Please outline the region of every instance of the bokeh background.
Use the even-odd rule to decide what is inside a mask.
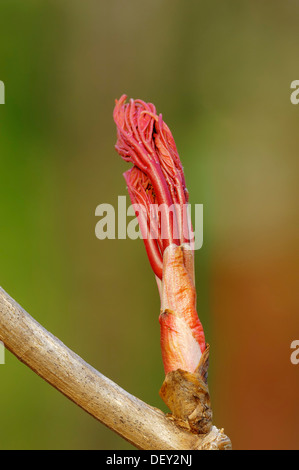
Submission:
[[[191,202],[204,204],[204,246],[196,254],[198,309],[211,349],[209,380],[216,426],[224,428],[236,449],[299,449],[299,367],[290,362],[290,343],[299,337],[297,282],[298,274],[297,178],[299,106],[290,104],[290,83],[298,78],[299,10],[296,0],[195,1],[171,0],[136,1],[60,0],[0,0],[0,78],[6,85],[6,104],[0,107],[0,285],[46,328],[98,370],[147,403],[167,411],[158,394],[164,377],[159,344],[159,301],[156,285],[141,240],[98,240],[95,235],[95,208],[102,203],[117,205],[118,195],[127,195],[122,173],[128,168],[114,150],[116,135],[112,114],[115,99],[122,94],[153,102],[172,130],[184,166]],[[134,448],[65,398],[10,354],[6,352],[6,363],[0,367],[0,449],[130,449]]]

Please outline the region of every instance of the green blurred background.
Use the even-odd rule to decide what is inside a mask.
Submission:
[[[122,174],[128,167],[115,152],[116,133],[112,115],[114,100],[122,94],[153,102],[172,130],[184,166],[191,202],[204,204],[204,247],[196,253],[198,309],[211,349],[209,380],[215,424],[225,429],[236,449],[299,448],[299,366],[290,364],[291,342],[299,337],[297,270],[298,256],[296,232],[298,135],[299,106],[290,104],[290,83],[298,78],[299,12],[297,0],[210,1],[154,0],[150,2],[79,0],[0,0],[0,78],[6,85],[6,104],[0,107],[0,283],[33,317],[89,363],[133,395],[166,411],[158,393],[164,377],[159,344],[159,299],[155,282],[141,240],[98,240],[95,236],[95,207],[103,202],[117,205],[117,195],[127,195]],[[65,398],[6,351],[6,365],[0,365],[0,449],[130,449],[134,448]]]

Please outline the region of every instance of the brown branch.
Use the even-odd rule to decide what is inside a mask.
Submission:
[[[20,360],[50,384],[91,415],[138,448],[143,450],[226,449],[230,448],[230,441],[222,431],[213,426],[210,432],[204,435],[195,434],[178,426],[173,420],[168,418],[162,411],[147,404],[128,393],[85,362],[76,354],[64,345],[61,341],[46,330],[19,305],[0,287],[0,339],[8,349]]]

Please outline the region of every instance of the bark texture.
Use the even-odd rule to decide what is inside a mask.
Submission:
[[[211,425],[207,434],[197,434],[177,424],[174,419],[168,417],[162,411],[147,404],[128,393],[88,364],[36,321],[14,300],[0,287],[0,339],[8,349],[20,360],[50,384],[91,415],[139,449],[148,450],[155,450],[230,449],[231,445],[229,440],[222,431]]]

